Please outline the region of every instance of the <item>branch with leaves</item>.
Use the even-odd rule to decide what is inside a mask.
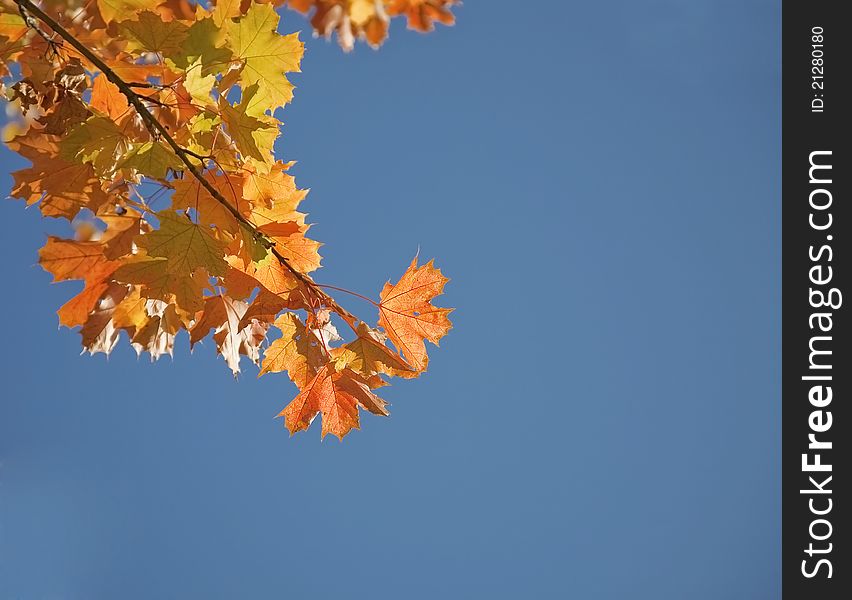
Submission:
[[[286,163],[274,158],[272,149],[281,125],[275,115],[293,98],[286,72],[298,72],[304,46],[295,34],[278,34],[279,17],[272,4],[220,0],[206,8],[180,0],[0,0],[0,70],[4,95],[21,113],[6,131],[7,144],[33,164],[14,173],[12,196],[38,206],[44,216],[69,220],[75,232],[73,238],[50,237],[40,252],[40,264],[58,280],[83,279],[85,288],[58,311],[61,325],[79,327],[85,351],[110,354],[124,331],[134,348],[155,358],[172,353],[176,333],[186,329],[192,346],[212,333],[218,350],[236,376],[242,355],[261,367],[260,374],[286,372],[300,392],[280,414],[291,433],[307,428],[317,415],[322,415],[322,433],[342,437],[358,426],[360,409],[387,416],[387,404],[374,393],[391,376],[415,378],[428,367],[425,341],[436,343],[450,328],[449,311],[431,304],[448,280],[430,263],[418,265],[416,257],[397,284],[386,284],[377,301],[338,287],[316,283],[310,274],[320,267],[319,243],[307,236],[309,225],[299,207],[307,192],[297,188]],[[355,11],[359,4],[392,5],[412,18],[415,5],[430,15],[435,0],[289,3],[302,10],[329,4]],[[374,328],[341,306],[326,290],[348,293],[372,303],[380,315]],[[343,340],[332,321],[335,314],[353,331],[349,341]],[[443,11],[453,2],[436,2]],[[281,333],[269,344],[270,331]]]

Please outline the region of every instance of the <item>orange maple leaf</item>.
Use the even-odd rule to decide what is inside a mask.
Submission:
[[[368,383],[362,376],[348,369],[336,371],[330,362],[324,366],[292,402],[279,413],[278,417],[284,417],[286,426],[292,435],[298,431],[307,429],[317,414],[322,414],[322,437],[329,433],[341,439],[353,429],[360,429],[359,418],[359,407],[366,409],[375,414],[385,416],[389,414],[386,408],[387,403],[372,392]]]
[[[424,340],[428,340],[437,346],[439,340],[451,329],[452,325],[448,317],[452,309],[436,307],[430,302],[433,297],[441,294],[445,285],[450,280],[441,274],[440,270],[435,268],[432,260],[418,268],[416,256],[397,284],[386,283],[380,295],[379,310],[380,314],[379,325],[385,329],[394,345],[399,349],[411,365],[419,371],[424,371],[429,363]]]
[[[390,0],[388,7],[388,13],[392,16],[406,14],[409,28],[421,32],[428,32],[434,30],[434,22],[439,22],[445,25],[453,25],[456,20],[449,7],[460,4],[459,0]]]

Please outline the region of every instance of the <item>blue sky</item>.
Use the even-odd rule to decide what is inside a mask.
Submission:
[[[174,359],[151,364],[123,343],[110,358],[79,356],[79,335],[58,328],[54,311],[76,291],[75,284],[52,285],[36,264],[36,250],[55,227],[17,202],[2,201],[4,274],[0,459],[0,599],[303,598],[516,598],[756,600],[780,598],[780,3],[765,1],[468,2],[458,10],[458,25],[423,37],[397,25],[379,53],[360,45],[351,56],[310,35],[294,102],[286,109],[279,157],[297,160],[297,182],[312,189],[306,204],[326,258],[317,280],[376,296],[385,280],[398,278],[418,248],[452,277],[443,304],[456,307],[454,330],[433,353],[428,375],[387,389],[391,418],[364,417],[362,431],[320,443],[318,426],[291,439],[274,416],[295,393],[286,376],[255,378],[251,368],[236,382],[209,342],[189,356],[187,339],[178,342]],[[24,163],[3,148],[0,189],[10,189],[9,171]],[[302,17],[286,12],[284,30],[305,29]],[[348,307],[370,314],[357,300]]]

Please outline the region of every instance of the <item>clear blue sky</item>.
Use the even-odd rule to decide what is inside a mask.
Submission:
[[[295,393],[286,376],[233,379],[209,343],[190,356],[183,338],[173,359],[152,365],[123,343],[109,360],[79,356],[78,334],[58,329],[54,310],[77,290],[74,284],[49,285],[35,252],[54,227],[17,202],[1,202],[3,267],[0,429],[0,599],[47,599],[272,598],[682,600],[759,600],[780,598],[780,3],[765,1],[468,1],[458,12],[458,25],[425,37],[396,26],[383,50],[343,55],[335,44],[310,39],[294,102],[286,111],[279,157],[300,161],[294,171],[301,185],[312,189],[307,206],[326,259],[318,280],[376,295],[385,279],[398,277],[418,247],[452,278],[443,302],[456,307],[455,328],[435,352],[427,376],[390,387],[391,419],[364,416],[362,431],[320,443],[318,425],[292,439],[273,416]],[[1,150],[0,189],[22,161]],[[302,17],[286,13],[285,29],[304,29]]]

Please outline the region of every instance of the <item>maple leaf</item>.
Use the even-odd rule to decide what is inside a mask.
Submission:
[[[55,282],[72,279],[82,279],[86,282],[84,289],[57,311],[61,324],[70,327],[83,324],[94,307],[103,294],[109,287],[109,277],[120,264],[115,261],[106,260],[101,244],[68,240],[50,236],[46,245],[39,252],[39,262],[44,269],[52,274]]]
[[[94,270],[109,262],[104,255],[103,246],[95,242],[87,242],[64,239],[49,235],[46,245],[39,250],[39,264],[54,276],[54,282],[72,279],[83,279]],[[113,263],[116,267],[119,263]]]
[[[241,326],[246,327],[253,320],[263,323],[272,323],[275,319],[276,315],[286,308],[294,309],[303,307],[289,297],[285,298],[270,292],[264,288],[258,294],[249,306],[240,323]]]
[[[334,350],[331,345],[332,342],[342,341],[342,338],[331,320],[331,310],[327,309],[319,309],[308,312],[306,322],[306,326],[309,330],[320,343],[324,349],[324,353],[330,358]]]
[[[223,98],[220,98],[219,105],[220,114],[233,140],[244,159],[249,158],[254,159],[253,164],[263,173],[269,172],[270,168],[274,161],[272,153],[273,145],[278,134],[278,127],[279,123],[276,119],[263,115],[263,111],[257,112],[255,99],[259,89],[258,84],[254,83],[244,90],[240,103],[234,107]]]
[[[164,1],[162,0],[97,0],[97,5],[103,19],[107,24],[115,20],[119,17],[135,13],[141,9],[153,9]]]
[[[269,235],[276,244],[276,248],[292,267],[303,273],[309,273],[321,267],[321,257],[318,251],[321,246],[319,242],[306,237],[302,234],[308,227],[303,227],[299,232],[281,237],[274,235]],[[269,231],[269,229],[261,227],[260,231]]]
[[[124,95],[120,91],[117,86],[112,83],[102,74],[94,78],[91,98],[89,103],[90,107],[113,121],[117,121],[130,114],[131,110]]]
[[[138,238],[137,242],[141,248],[146,249],[149,256],[168,258],[168,271],[190,273],[201,267],[205,268],[211,275],[223,275],[227,267],[224,257],[226,244],[214,238],[208,227],[194,223],[186,216],[173,211],[161,211],[155,214],[160,223],[159,229]]]
[[[160,15],[146,10],[136,14],[136,20],[124,20],[118,24],[118,30],[128,41],[127,49],[155,53],[169,55],[180,52],[188,36],[189,28],[184,24],[176,20],[164,21]]]
[[[140,356],[143,351],[149,352],[152,361],[159,359],[163,354],[173,355],[174,340],[177,333],[183,325],[174,305],[160,300],[148,300],[145,305],[148,318],[137,330],[131,340],[131,344]]]
[[[106,288],[80,330],[83,348],[91,354],[102,353],[109,355],[119,340],[120,329],[115,324],[113,318],[116,308],[124,299],[127,294],[127,285],[113,284]]]
[[[127,151],[129,140],[123,131],[110,119],[97,115],[91,117],[71,130],[61,141],[59,155],[65,160],[92,164],[99,175],[108,175],[116,171],[118,159]]]
[[[174,192],[172,196],[172,208],[176,210],[185,209],[192,209],[198,216],[199,222],[206,225],[216,225],[219,229],[233,233],[240,232],[240,224],[231,211],[217,199],[213,197],[209,191],[197,178],[184,178],[174,182]],[[239,212],[243,212],[248,210],[249,203],[241,198],[241,180],[226,173],[219,174],[208,171],[204,176],[208,183],[215,188],[233,209]]]
[[[92,165],[68,162],[57,156],[55,146],[44,146],[38,149],[28,145],[20,138],[15,138],[9,145],[31,161],[33,166],[13,172],[14,185],[11,192],[12,196],[23,200],[29,205],[38,203],[43,216],[73,219],[83,207],[96,211],[110,199],[109,195],[103,190],[101,181],[96,177]]]
[[[284,417],[286,426],[292,435],[301,430],[307,429],[317,414],[322,414],[322,437],[330,433],[341,439],[353,429],[360,429],[359,416],[359,406],[375,414],[387,416],[386,402],[374,394],[364,378],[349,369],[336,371],[331,364],[325,364],[292,402],[279,413],[278,417]]]
[[[386,39],[389,18],[385,10],[383,0],[289,0],[290,7],[306,14],[312,7],[316,8],[311,21],[316,33],[330,39],[333,32],[337,32],[339,45],[347,52],[353,49],[356,38],[364,39],[375,49]]]
[[[138,286],[128,286],[121,284],[115,284],[126,288],[130,287],[130,291],[116,304],[111,316],[115,329],[127,331],[131,338],[135,336],[135,332],[143,327],[150,318],[147,308],[148,299],[143,296]]]
[[[190,70],[198,71],[201,76],[212,76],[226,72],[234,58],[231,48],[225,45],[225,32],[221,29],[222,23],[216,22],[215,13],[213,18],[203,18],[192,23],[187,32],[186,38],[179,51],[173,54],[169,58],[175,65],[186,70],[188,75]]]
[[[243,177],[243,191],[244,197],[255,205],[254,217],[256,223],[261,226],[268,222],[291,221],[304,222],[304,215],[295,211],[307,194],[307,190],[301,190],[296,187],[294,178],[286,172],[293,163],[276,162],[268,172],[261,173],[254,171],[247,171]]]
[[[208,274],[203,268],[190,272],[173,268],[168,259],[137,255],[127,259],[114,271],[113,276],[116,281],[139,285],[143,296],[147,298],[168,301],[173,300],[186,314],[194,314],[203,307],[204,291],[208,284]]]
[[[309,273],[321,267],[320,243],[304,236],[310,227],[305,224],[305,214],[296,210],[308,191],[296,188],[293,178],[286,171],[290,165],[285,163],[275,163],[269,173],[252,172],[245,175],[243,190],[245,198],[252,202],[248,215],[249,220],[256,225],[259,231],[269,236],[274,243],[277,250],[294,268],[304,273]]]
[[[448,25],[454,24],[455,20],[450,8],[460,4],[460,0],[287,0],[288,7],[306,14],[314,9],[311,21],[315,35],[322,35],[327,39],[336,32],[340,46],[347,52],[353,49],[355,39],[362,39],[375,49],[387,38],[389,21],[393,17],[406,16],[409,29],[424,32],[433,31],[435,21]]]
[[[452,6],[461,3],[457,0],[390,0],[388,10],[391,15],[407,15],[408,28],[423,32],[428,32],[434,30],[434,22],[439,22],[446,25],[454,25],[455,18],[450,10]]]
[[[38,118],[37,122],[43,126],[42,130],[45,134],[64,135],[72,127],[85,121],[91,113],[78,95],[67,93],[63,90],[56,92],[57,97],[52,100],[48,110],[44,116]],[[42,107],[47,106],[42,102]]]
[[[223,23],[233,18],[239,17],[243,12],[242,5],[244,4],[244,0],[215,0],[215,5],[212,11],[212,19],[215,23],[217,25],[221,27]]]
[[[336,356],[337,365],[349,368],[367,377],[379,374],[383,374],[407,378],[416,377],[419,373],[403,359],[386,345],[386,336],[362,323],[357,326],[357,338],[341,347]]]
[[[286,72],[300,72],[300,63],[304,50],[304,45],[298,38],[298,34],[281,35],[277,33],[279,17],[271,5],[252,3],[247,12],[236,20],[224,20],[226,35],[232,49],[235,59],[241,62],[243,66],[240,76],[240,81],[244,91],[257,84],[256,98],[251,106],[250,114],[258,116],[269,110],[273,112],[286,104],[292,99],[293,87],[284,74]]]
[[[265,339],[267,327],[255,321],[243,326],[241,323],[248,307],[247,303],[224,296],[217,295],[206,299],[202,315],[190,331],[190,342],[192,347],[207,335],[211,328],[215,329],[214,336],[218,353],[222,355],[235,377],[240,371],[239,363],[241,354],[247,356],[253,363],[258,364],[260,343]]]
[[[436,344],[448,332],[451,326],[448,316],[452,309],[436,307],[430,303],[433,297],[441,294],[448,279],[442,275],[439,269],[434,268],[433,261],[418,267],[416,256],[397,284],[386,283],[380,295],[379,310],[380,314],[379,325],[385,329],[394,345],[401,351],[411,365],[420,371],[424,371],[429,364],[424,339]]]
[[[228,262],[231,267],[244,273],[257,282],[257,284],[277,295],[288,296],[291,292],[300,288],[300,281],[275,257],[270,255],[261,261],[245,264],[240,258],[228,256]]]
[[[142,224],[141,213],[133,209],[119,206],[109,206],[97,212],[97,219],[105,224],[106,228],[97,235],[97,241],[101,244],[105,257],[109,259],[117,259],[132,252],[133,239],[141,232]]]
[[[84,279],[85,285],[84,289],[61,307],[57,312],[61,325],[68,327],[73,327],[84,324],[87,320],[89,313],[93,310],[104,293],[110,288],[112,275],[116,269],[117,263],[110,261],[99,264],[93,269],[87,273]]]
[[[128,168],[133,169],[139,173],[155,179],[164,179],[170,170],[174,171],[182,169],[183,164],[172,150],[160,142],[149,141],[130,145],[129,149],[119,164],[119,168]]]
[[[267,373],[273,373],[287,371],[289,377],[300,389],[304,389],[329,359],[325,349],[319,339],[311,333],[295,314],[287,312],[283,314],[275,321],[274,326],[281,331],[281,337],[275,340],[264,352],[264,356],[259,377]]]

